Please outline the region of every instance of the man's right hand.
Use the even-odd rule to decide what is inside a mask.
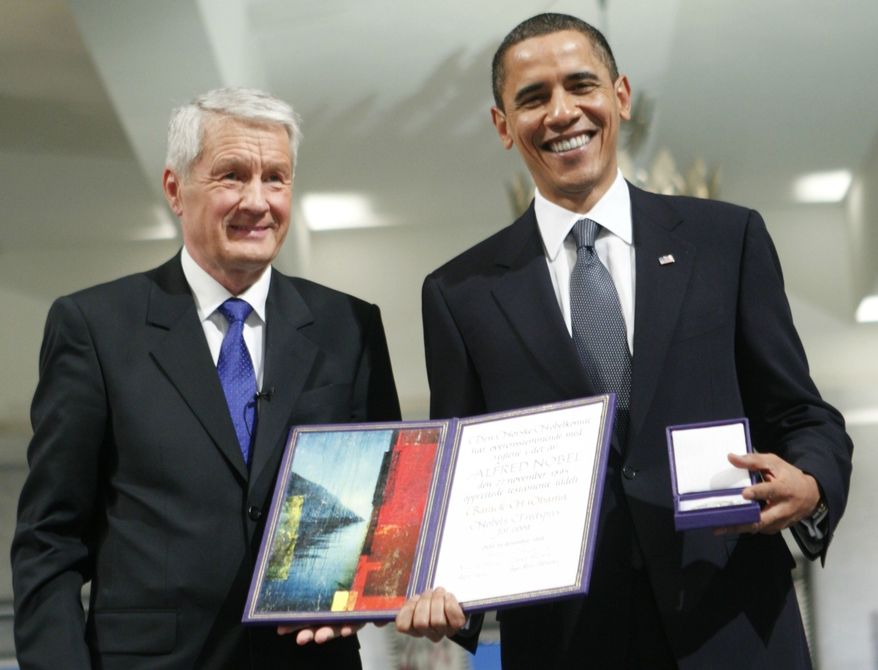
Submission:
[[[442,588],[438,587],[411,598],[402,607],[396,618],[396,627],[398,631],[415,637],[426,637],[436,643],[444,637],[456,634],[465,624],[466,618],[456,598]]]

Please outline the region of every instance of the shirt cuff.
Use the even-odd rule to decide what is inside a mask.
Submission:
[[[792,530],[807,550],[814,554],[819,554],[822,550],[825,538],[827,533],[826,522],[828,515],[828,509],[822,498],[817,507],[812,515],[803,519],[792,527]]]

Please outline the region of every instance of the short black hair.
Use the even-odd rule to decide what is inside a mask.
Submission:
[[[503,110],[502,91],[505,80],[505,71],[504,58],[510,48],[523,41],[531,38],[568,30],[582,33],[586,36],[600,59],[608,69],[613,82],[619,77],[617,65],[611,49],[604,35],[592,25],[574,16],[557,13],[542,13],[526,20],[517,25],[503,40],[494,55],[492,63],[492,86],[495,103],[499,109]]]

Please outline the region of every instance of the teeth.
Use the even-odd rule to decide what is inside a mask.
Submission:
[[[572,138],[551,143],[549,146],[550,150],[557,153],[566,151],[586,145],[590,140],[590,135],[584,134],[579,136]]]

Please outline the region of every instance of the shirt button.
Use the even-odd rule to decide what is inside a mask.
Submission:
[[[258,507],[254,505],[250,505],[248,509],[248,515],[251,520],[256,521],[260,520],[262,516],[262,510]]]
[[[635,479],[637,475],[637,470],[631,466],[626,464],[622,469],[622,473],[625,478],[629,480]]]

